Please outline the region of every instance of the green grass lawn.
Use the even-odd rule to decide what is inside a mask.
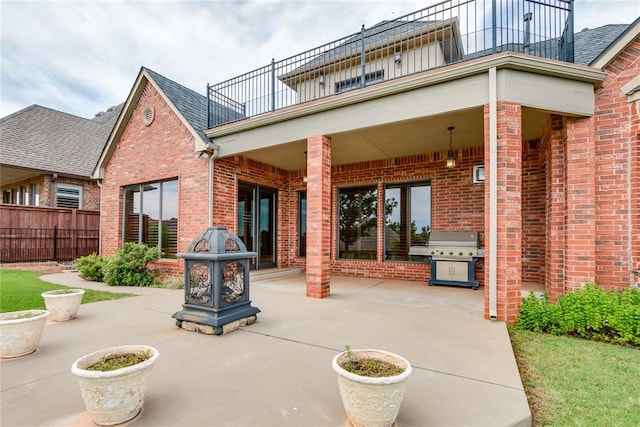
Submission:
[[[58,289],[64,289],[70,287],[53,284],[43,281],[38,277],[41,273],[34,271],[13,270],[3,269],[0,272],[0,312],[7,312],[34,309],[45,309],[45,304],[41,294],[46,291]],[[86,289],[83,297],[82,304],[107,300],[111,300],[131,296],[131,294],[123,293],[118,293]]]
[[[531,409],[534,426],[640,426],[640,349],[636,347],[628,347],[568,337],[562,337],[510,329],[511,340]]]

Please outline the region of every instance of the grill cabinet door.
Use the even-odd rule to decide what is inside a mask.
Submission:
[[[468,279],[468,262],[444,261],[440,260],[436,262],[436,269],[435,276],[436,280],[441,281],[455,281],[466,282]]]
[[[468,279],[468,268],[469,264],[466,262],[451,262],[451,279],[449,279],[453,281],[457,281],[466,282]]]

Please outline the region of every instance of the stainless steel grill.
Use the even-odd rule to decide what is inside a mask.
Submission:
[[[478,283],[475,279],[475,262],[484,256],[484,249],[479,248],[479,237],[478,232],[469,231],[437,232],[431,231],[427,246],[410,246],[409,255],[424,257],[431,265],[431,276],[428,284],[439,284],[470,287],[477,290]]]
[[[480,249],[478,248],[479,242],[478,232],[467,231],[441,232],[431,231],[427,246],[415,246],[410,248],[410,255],[428,256],[437,259],[462,260],[470,260],[474,257],[478,257]]]

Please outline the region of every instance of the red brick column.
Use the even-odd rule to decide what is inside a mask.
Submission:
[[[308,138],[307,143],[307,240],[306,267],[306,296],[316,298],[323,298],[330,295],[330,264],[331,242],[331,142],[329,138],[321,135]]]
[[[565,209],[565,141],[562,116],[552,115],[550,119],[550,127],[547,135],[548,141],[546,164],[546,219],[547,225],[545,235],[546,246],[545,251],[545,285],[552,301],[556,301],[557,296],[564,292],[564,265],[565,231],[564,223]]]
[[[565,122],[566,140],[566,223],[565,272],[566,290],[569,291],[583,287],[586,282],[594,282],[596,277],[596,199],[595,182],[596,178],[595,167],[596,156],[593,118],[567,118]]]
[[[513,324],[518,314],[521,300],[522,274],[522,109],[520,104],[501,101],[497,105],[497,248],[492,248],[489,243],[490,187],[490,169],[489,108],[485,105],[485,178],[485,237],[486,242],[485,263],[485,283],[489,284],[490,258],[491,251],[497,251],[497,283],[491,285],[497,288],[497,320]],[[489,317],[489,286],[485,287],[485,317]]]

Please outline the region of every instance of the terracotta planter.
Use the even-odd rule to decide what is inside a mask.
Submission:
[[[45,292],[41,294],[45,302],[46,309],[50,312],[52,321],[63,321],[70,320],[75,318],[81,303],[85,291],[82,289],[59,289]]]
[[[373,358],[388,362],[405,369],[401,374],[388,377],[365,377],[348,372],[341,367],[347,360],[347,352],[340,353],[334,357],[332,364],[333,368],[338,375],[339,387],[344,407],[350,422],[354,427],[389,427],[393,425],[398,414],[405,390],[406,380],[412,372],[412,368],[409,362],[401,356],[381,350],[367,349],[350,350],[353,358],[360,359],[368,359]]]
[[[159,352],[153,347],[142,345],[127,345],[103,349],[84,356],[77,360],[72,366],[72,373],[78,376],[82,396],[87,410],[97,425],[113,425],[122,423],[132,419],[138,415],[142,409],[150,379],[152,368],[159,356]],[[143,362],[127,367],[111,371],[91,371],[86,368],[111,355],[140,352],[141,351],[151,351],[151,357]]]
[[[34,352],[38,346],[49,312],[45,310],[25,310],[21,311],[4,313],[0,314],[0,357],[5,358],[11,358],[26,355]]]

